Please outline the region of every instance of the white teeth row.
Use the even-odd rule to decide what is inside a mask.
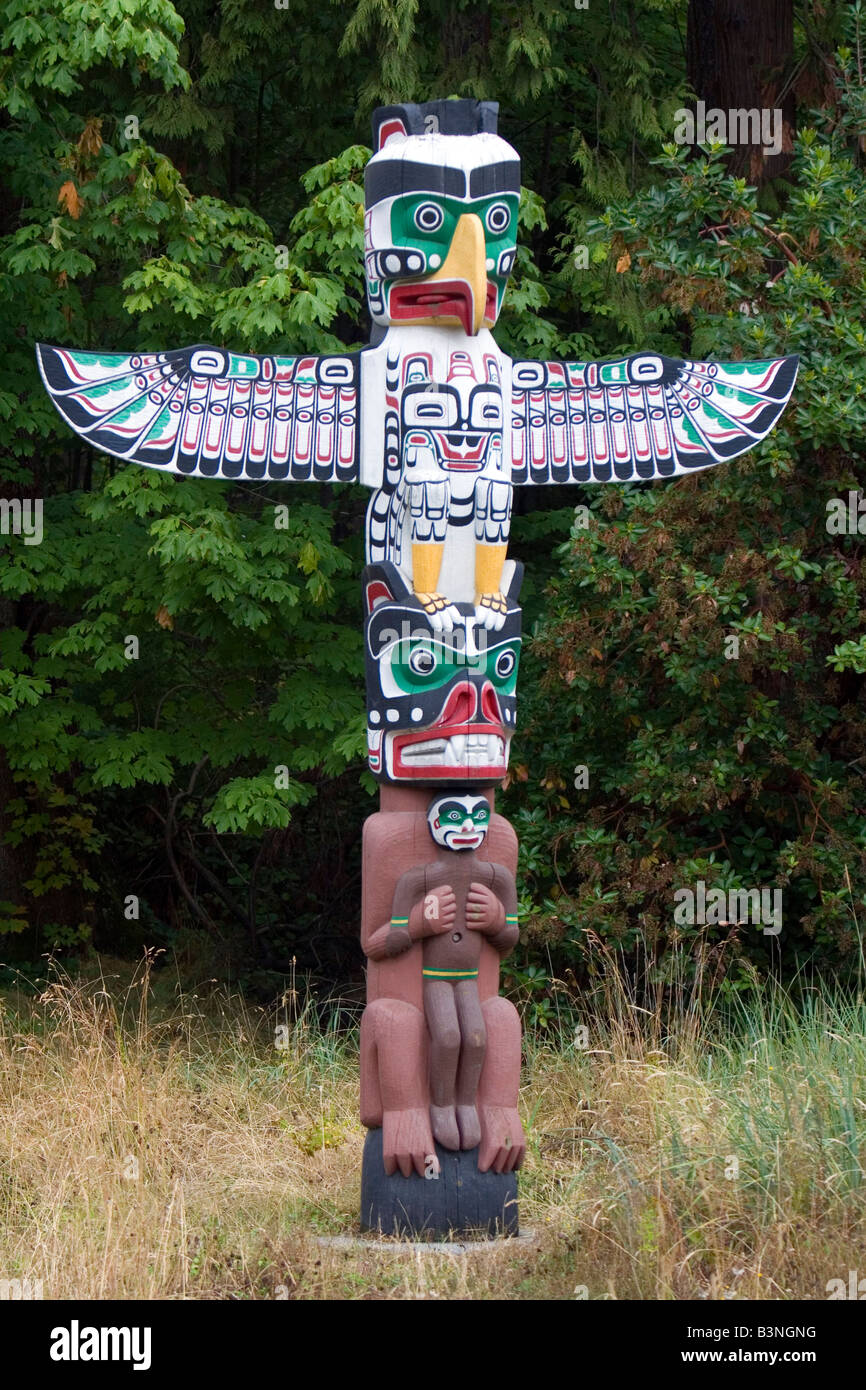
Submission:
[[[506,755],[505,741],[496,734],[472,734],[468,735],[455,735],[446,740],[440,739],[410,745],[404,749],[403,759],[421,766],[440,764],[458,767],[504,766]]]
[[[446,749],[446,740],[440,740],[421,742],[409,745],[403,751],[403,759],[423,762],[437,762],[441,761]]]

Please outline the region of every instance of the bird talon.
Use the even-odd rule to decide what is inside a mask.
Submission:
[[[485,593],[477,595],[475,601],[476,608],[486,608],[498,615],[506,615],[507,611],[507,602],[503,594],[498,592]]]
[[[432,616],[445,610],[449,605],[449,600],[443,595],[436,592],[416,592],[415,597],[424,609],[427,614]]]
[[[500,630],[505,623],[507,615],[507,602],[504,596],[498,591],[478,594],[475,599],[476,619],[481,626],[488,630]]]

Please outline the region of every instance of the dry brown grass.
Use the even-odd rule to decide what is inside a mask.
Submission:
[[[644,1037],[637,1015],[610,1008],[591,1025],[589,1050],[528,1038],[522,1105],[531,1145],[521,1180],[521,1224],[536,1231],[535,1243],[458,1256],[322,1248],[316,1236],[356,1232],[363,1130],[358,1119],[355,1038],[318,1023],[310,1000],[287,1012],[257,1009],[220,991],[185,993],[162,972],[155,987],[147,965],[131,980],[117,962],[105,962],[98,979],[58,977],[39,997],[7,992],[0,999],[0,1279],[42,1278],[45,1298],[632,1298],[827,1298],[826,1281],[866,1267],[863,1157],[866,1152],[866,1031],[863,1006],[819,1003],[804,1015],[762,1012],[742,1020],[736,1038],[717,1033],[712,1043],[687,1029],[679,1041]],[[286,1026],[283,1051],[274,1045],[277,1024]],[[725,1177],[733,1155],[740,1175]]]

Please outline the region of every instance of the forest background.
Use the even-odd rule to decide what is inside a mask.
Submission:
[[[522,939],[507,983],[524,991],[538,1025],[556,1009],[612,952],[649,992],[690,976],[729,993],[831,973],[862,984],[866,857],[866,510],[857,511],[865,457],[866,13],[834,0],[588,0],[489,0],[285,0],[49,0],[0,0],[0,961],[35,972],[47,953],[139,955],[143,946],[177,949],[256,996],[272,998],[294,970],[327,982],[359,982],[360,825],[376,804],[365,760],[359,577],[366,492],[348,487],[219,484],[166,477],[93,453],[62,426],[37,378],[34,341],[143,352],[209,341],[252,352],[333,351],[366,343],[362,209],[370,110],[381,102],[455,95],[499,100],[501,132],[523,157],[521,249],[497,337],[504,350],[529,357],[597,358],[640,349],[724,360],[799,352],[802,367],[792,403],[774,435],[739,462],[668,486],[519,490],[510,551],[527,563],[519,723],[508,786],[497,802],[521,837]],[[706,106],[779,110],[781,153],[672,144],[678,110]],[[700,882],[721,888],[781,888],[785,920],[778,936],[741,922],[675,924],[674,892]],[[44,538],[34,545],[8,525],[14,499],[43,500]],[[835,498],[856,525],[827,529]]]

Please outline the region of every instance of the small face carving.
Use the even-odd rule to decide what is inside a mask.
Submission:
[[[503,405],[499,375],[495,362],[487,361],[487,380],[479,380],[468,353],[456,349],[451,353],[447,382],[441,383],[410,379],[403,389],[400,404],[404,468],[409,472],[414,469],[456,474],[485,472],[490,475],[502,473]],[[411,359],[408,364],[410,371],[416,365]]]
[[[427,816],[431,836],[438,845],[449,850],[456,851],[479,849],[484,840],[490,824],[490,807],[486,798],[472,795],[464,796],[447,795],[434,799],[429,806]]]

